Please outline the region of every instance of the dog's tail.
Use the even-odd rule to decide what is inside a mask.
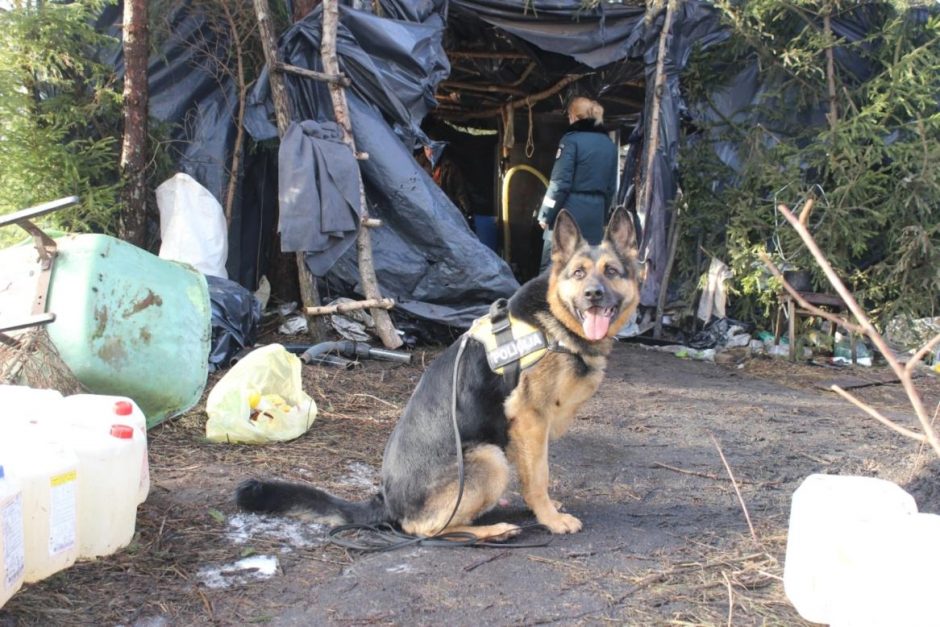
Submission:
[[[236,503],[242,509],[250,512],[274,514],[298,514],[304,517],[310,517],[314,522],[332,526],[347,524],[376,524],[390,521],[385,505],[383,496],[380,492],[368,500],[360,502],[348,501],[334,496],[311,486],[275,481],[264,481],[249,479],[240,484],[236,491]]]

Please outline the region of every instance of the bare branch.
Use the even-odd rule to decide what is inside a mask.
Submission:
[[[717,440],[713,434],[708,434],[717,449],[721,459],[728,474],[740,504],[743,512],[752,537],[755,542],[759,543],[756,533],[753,526],[746,506],[736,480],[730,467]]]

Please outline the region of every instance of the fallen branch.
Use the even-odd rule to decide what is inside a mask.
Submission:
[[[738,484],[718,442],[714,435],[710,434],[709,435],[717,450],[729,476],[740,504],[743,512],[752,537],[755,543],[759,543],[756,533],[754,529],[745,503],[739,489]]]
[[[715,474],[685,469],[654,461],[653,466],[665,469],[682,474],[704,478],[720,482],[726,481],[726,479]],[[779,482],[761,482],[744,480],[740,480],[740,483],[760,486],[769,485],[779,485]]]
[[[925,436],[910,430],[898,424],[886,417],[875,409],[837,385],[833,385],[828,388],[835,392],[851,403],[883,424],[902,435],[922,443],[927,441]]]
[[[378,299],[367,299],[360,301],[346,302],[332,305],[309,307],[305,309],[306,315],[327,315],[337,313],[344,313],[369,308],[392,309],[395,304],[394,300],[390,298],[382,298]]]
[[[726,585],[728,596],[728,610],[727,623],[728,627],[732,627],[732,622],[734,602],[733,590],[731,582],[724,571],[721,571],[722,577]]]

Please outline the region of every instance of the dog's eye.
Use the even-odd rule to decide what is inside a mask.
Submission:
[[[622,275],[621,274],[620,271],[616,268],[612,266],[606,266],[605,271],[605,276],[608,278],[616,278]]]
[[[577,268],[572,274],[572,276],[576,279],[580,279],[578,280],[585,278],[586,274],[585,270],[582,268]]]

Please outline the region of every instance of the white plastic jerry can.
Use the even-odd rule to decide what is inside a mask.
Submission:
[[[150,482],[147,436],[146,417],[134,401],[128,397],[88,394],[78,394],[65,397],[62,401],[62,415],[69,423],[80,426],[94,428],[109,434],[113,424],[125,424],[134,427],[133,441],[139,460],[137,504],[143,503],[149,494]]]
[[[814,474],[806,478],[792,495],[784,572],[784,587],[786,595],[802,617],[810,622],[831,624],[836,615],[836,609],[845,595],[844,588],[851,579],[859,560],[854,548],[878,540],[863,530],[875,526],[893,525],[917,513],[917,506],[912,496],[890,481],[869,477]],[[859,543],[860,534],[867,539]]]
[[[67,436],[78,457],[79,489],[78,497],[79,507],[78,524],[79,558],[91,559],[113,553],[131,542],[135,531],[139,476],[139,463],[138,452],[133,442],[134,428],[127,425],[113,425],[109,433],[103,433],[100,429],[71,426]]]
[[[4,467],[0,464],[0,609],[22,585],[25,571],[25,554],[23,516],[23,498],[18,483],[5,475]]]
[[[74,564],[78,554],[77,528],[78,512],[78,458],[71,448],[49,438],[37,424],[26,424],[17,432],[6,432],[0,443],[0,459],[4,460],[5,473],[20,485],[22,497],[23,535],[25,559],[24,584],[38,581]]]

